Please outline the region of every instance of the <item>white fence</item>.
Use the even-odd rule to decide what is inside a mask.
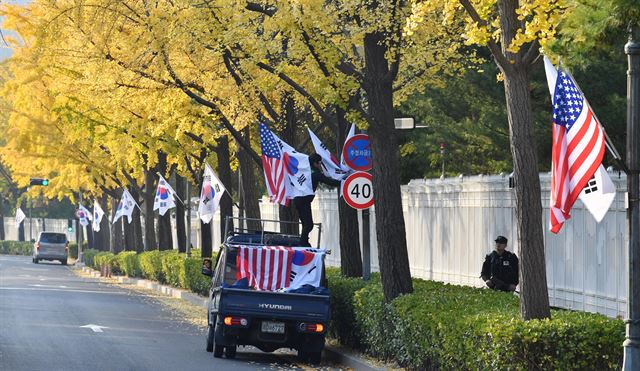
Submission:
[[[24,230],[24,236],[26,241],[30,241],[30,224],[31,226],[31,235],[33,239],[36,239],[38,235],[41,231],[58,232],[67,234],[67,239],[72,242],[75,242],[75,230],[77,221],[73,220],[74,232],[68,232],[68,221],[65,219],[44,219],[44,224],[42,218],[25,218],[23,222]],[[17,241],[18,239],[18,230],[15,224],[15,219],[14,215],[4,216],[4,223],[5,239]]]
[[[462,285],[483,286],[479,276],[484,256],[496,246],[493,241],[498,234],[509,238],[509,249],[518,253],[519,247],[516,240],[515,201],[513,192],[508,186],[508,178],[501,176],[477,176],[440,180],[413,180],[402,190],[409,259],[412,276]],[[611,208],[602,222],[598,225],[579,200],[574,207],[571,218],[557,236],[548,231],[549,175],[541,174],[542,197],[545,238],[547,277],[551,306],[601,313],[612,317],[625,315],[628,270],[627,259],[628,231],[624,198],[627,180],[616,173],[611,175],[617,188],[617,195]],[[314,221],[322,223],[322,246],[334,250],[327,262],[335,267],[340,265],[337,195],[335,191],[319,192],[313,204]],[[379,270],[375,228],[375,209],[371,211],[371,255],[373,272]],[[263,217],[273,217],[273,207],[263,201]]]

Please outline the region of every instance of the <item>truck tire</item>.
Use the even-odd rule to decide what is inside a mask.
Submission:
[[[214,330],[212,325],[208,325],[207,328],[206,348],[207,353],[208,352],[213,352],[214,342]]]
[[[309,363],[313,365],[318,365],[321,363],[322,353],[323,352],[309,352],[308,355]]]
[[[67,259],[63,259],[61,260],[60,261],[62,265],[67,265],[68,262]]]
[[[235,346],[226,346],[225,349],[225,355],[227,359],[234,359],[236,356],[237,347]]]
[[[224,348],[224,346],[218,345],[214,343],[214,345],[213,354],[215,358],[221,358],[223,354]]]

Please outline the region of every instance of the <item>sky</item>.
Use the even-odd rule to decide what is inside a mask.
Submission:
[[[0,40],[0,61],[4,60],[10,56],[12,52],[10,48],[6,46],[2,40]],[[29,2],[29,0],[0,0],[0,4],[21,4],[23,5]],[[6,36],[11,34],[2,28],[2,33]],[[0,16],[0,23],[2,22],[2,18]]]

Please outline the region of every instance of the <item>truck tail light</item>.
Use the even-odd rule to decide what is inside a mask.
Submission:
[[[69,242],[67,242],[65,246],[65,251],[68,252],[69,248]]]
[[[301,332],[314,333],[322,333],[324,330],[324,325],[319,323],[300,323],[299,328]]]
[[[41,246],[40,243],[41,242],[36,242],[35,246],[38,251],[39,251]]]
[[[224,324],[228,326],[237,327],[245,327],[249,324],[246,318],[230,316],[228,316],[224,318]]]

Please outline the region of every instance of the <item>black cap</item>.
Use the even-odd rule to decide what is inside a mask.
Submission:
[[[505,244],[507,244],[508,240],[506,237],[502,236],[498,236],[495,240],[496,243]]]

